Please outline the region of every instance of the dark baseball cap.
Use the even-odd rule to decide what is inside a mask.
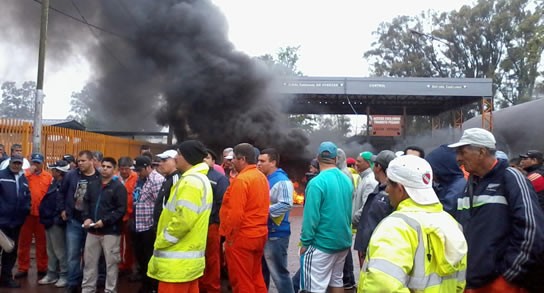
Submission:
[[[395,153],[389,150],[384,150],[375,155],[374,154],[371,158],[372,162],[377,163],[384,168],[388,168],[389,163],[394,159],[396,158],[396,157]]]
[[[135,170],[139,170],[152,165],[152,161],[149,157],[145,156],[138,156],[137,158],[136,156],[134,167]]]
[[[530,150],[525,154],[520,154],[519,157],[522,158],[529,158],[534,159],[543,160],[543,153],[537,150]]]
[[[38,153],[35,153],[31,155],[31,161],[33,162],[40,163],[40,164],[44,162],[44,157],[43,155]]]
[[[20,155],[12,155],[10,158],[10,162],[13,163],[17,162],[22,163],[23,163],[23,157]]]

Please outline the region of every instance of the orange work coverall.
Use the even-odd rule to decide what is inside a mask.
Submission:
[[[220,211],[220,234],[225,236],[225,254],[230,282],[234,293],[251,292],[268,292],[262,274],[262,258],[268,234],[268,229],[267,225],[269,209],[269,185],[266,176],[258,170],[255,165],[251,164],[244,168],[231,183],[224,196],[222,207]]]
[[[134,259],[130,235],[131,234],[130,229],[128,222],[133,212],[133,192],[137,182],[138,178],[137,172],[131,171],[129,177],[124,181],[120,175],[118,175],[121,183],[123,183],[127,191],[127,207],[125,215],[123,217],[123,221],[121,235],[120,247],[120,251],[121,259],[119,265],[119,271],[129,271],[133,268]]]
[[[30,265],[30,251],[33,235],[35,238],[35,243],[37,268],[38,272],[47,272],[48,256],[47,258],[46,246],[45,229],[39,220],[39,208],[41,201],[47,192],[53,179],[51,174],[42,170],[39,174],[33,173],[28,169],[24,172],[28,182],[31,195],[31,208],[30,213],[27,217],[21,229],[19,237],[18,258],[18,272],[28,272]]]

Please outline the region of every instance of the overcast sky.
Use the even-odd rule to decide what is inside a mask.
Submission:
[[[229,37],[237,49],[253,56],[276,53],[281,47],[292,46],[300,46],[298,68],[307,76],[342,76],[363,77],[368,76],[368,65],[361,56],[368,50],[375,38],[372,34],[381,22],[389,21],[399,15],[415,15],[425,10],[449,11],[474,2],[469,0],[451,0],[447,1],[425,0],[382,0],[378,1],[344,0],[330,1],[310,0],[212,0],[225,13],[229,26]],[[64,118],[68,115],[70,94],[81,89],[89,78],[89,66],[84,56],[74,56],[67,61],[69,66],[46,66],[45,89],[44,118]],[[36,79],[37,57],[37,39],[35,48],[20,48],[12,39],[0,38],[0,81],[13,80],[19,82]],[[93,38],[87,28],[82,26],[82,34],[89,34],[89,38]]]

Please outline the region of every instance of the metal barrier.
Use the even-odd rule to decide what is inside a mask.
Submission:
[[[140,141],[77,130],[53,126],[43,126],[42,131],[42,149],[48,165],[58,160],[62,159],[63,155],[70,154],[77,156],[78,152],[83,150],[100,151],[106,156],[117,158],[127,156],[133,157],[138,156],[142,145],[150,145],[152,153],[158,153],[163,151],[167,145],[156,144]],[[32,146],[32,123],[26,121],[14,119],[0,119],[0,144],[5,145],[5,151],[9,154],[11,145],[16,144],[21,144],[23,149],[23,153],[25,157],[30,157]]]

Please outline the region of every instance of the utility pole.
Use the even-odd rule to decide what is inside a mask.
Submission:
[[[39,50],[38,70],[37,79],[37,85],[35,97],[33,131],[33,136],[32,143],[33,141],[32,153],[41,153],[42,123],[43,93],[44,75],[45,57],[47,32],[49,5],[49,0],[42,0],[41,21],[40,33]]]

